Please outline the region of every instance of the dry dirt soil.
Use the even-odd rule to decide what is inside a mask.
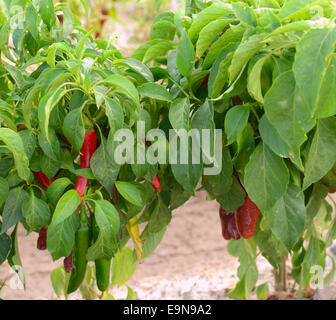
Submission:
[[[173,212],[173,219],[162,242],[153,254],[138,265],[135,274],[127,284],[133,288],[138,299],[227,299],[226,295],[228,291],[234,287],[237,281],[236,270],[238,263],[237,259],[229,255],[226,250],[227,241],[222,239],[218,215],[218,204],[214,201],[206,201],[204,192],[199,192],[196,197],[191,199],[183,206]],[[33,233],[26,237],[23,229],[20,229],[19,245],[26,278],[26,290],[12,290],[8,286],[3,289],[0,294],[3,299],[57,299],[52,287],[50,279],[50,271],[60,265],[62,261],[53,262],[47,251],[40,251],[36,249],[37,234]],[[266,281],[273,282],[273,278],[270,266],[264,258],[258,258],[259,276],[258,284]],[[0,281],[11,276],[8,265],[4,264],[0,268]],[[325,292],[320,291],[317,298],[333,298],[335,294],[334,286]],[[112,291],[116,298],[126,297],[126,288],[121,287]],[[74,293],[69,299],[81,299],[80,295]],[[270,286],[270,291],[274,290]]]

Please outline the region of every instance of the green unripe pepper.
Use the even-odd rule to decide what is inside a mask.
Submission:
[[[108,288],[110,280],[110,278],[111,260],[105,259],[99,259],[95,260],[95,272],[97,284],[98,289],[102,292],[106,291]],[[95,242],[98,236],[99,232],[99,231],[96,225],[95,225],[93,229],[94,238]]]
[[[87,264],[88,262],[86,258],[86,255],[91,242],[91,230],[89,221],[87,216],[84,210],[84,206],[82,206],[80,217],[80,226],[77,232],[76,231],[75,246],[73,256],[74,261],[73,263],[74,267],[71,274],[67,290],[68,295],[69,294],[77,290],[83,281],[85,276]]]
[[[110,276],[111,260],[103,259],[99,259],[95,260],[96,275],[97,285],[98,289],[103,292],[107,290],[109,285],[110,280]]]

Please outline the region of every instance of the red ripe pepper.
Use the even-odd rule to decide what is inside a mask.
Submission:
[[[237,105],[241,105],[242,104],[242,100],[237,96],[234,97],[234,98]]]
[[[219,209],[219,214],[221,222],[222,231],[222,235],[225,240],[229,240],[232,239],[237,240],[240,238],[240,234],[237,227],[236,220],[236,213],[232,212],[228,214],[227,215],[225,211],[221,206]]]
[[[65,271],[68,273],[71,273],[72,272],[73,264],[73,254],[71,253],[68,257],[64,258],[63,262]]]
[[[82,147],[80,151],[81,152],[80,161],[80,169],[90,168],[90,160],[96,149],[97,143],[97,137],[95,131],[90,132],[86,133]],[[78,175],[75,187],[76,190],[81,197],[83,196],[86,188],[88,184],[88,179],[84,177]]]
[[[158,175],[156,175],[153,180],[152,183],[152,184],[156,191],[160,193],[161,191],[161,184],[159,180]]]
[[[37,172],[33,172],[33,173],[35,177],[39,182],[45,189],[48,189],[51,183],[55,181],[55,178],[52,178],[52,180],[48,180],[50,179],[41,171]]]
[[[238,229],[236,219],[236,212],[232,213],[231,212],[228,216],[228,232],[232,239],[236,240],[240,239],[241,236]]]
[[[33,172],[33,173],[35,177],[44,188],[47,189],[51,184],[51,183],[55,181],[55,177],[51,180],[41,171],[38,172]],[[39,236],[37,242],[37,249],[42,250],[46,250],[47,246],[47,230],[46,228],[42,228],[39,233]],[[39,190],[40,192],[42,191],[40,190]]]
[[[37,242],[37,249],[42,250],[46,250],[47,246],[47,230],[46,228],[42,228],[39,233],[39,236]]]
[[[228,216],[225,212],[223,208],[220,205],[219,211],[219,215],[221,223],[222,235],[225,240],[230,240],[231,238],[231,237],[228,232]]]
[[[209,74],[204,78],[204,79],[199,88],[197,89],[199,90],[208,84]]]
[[[243,204],[240,208],[238,208],[236,216],[237,224],[239,232],[245,239],[251,238],[253,236],[255,229],[255,227],[260,211],[259,209],[253,201],[246,194],[245,200]]]
[[[25,125],[23,124],[19,124],[17,127],[18,130],[25,128]]]

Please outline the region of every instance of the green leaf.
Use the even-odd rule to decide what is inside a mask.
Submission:
[[[228,192],[225,192],[221,194],[217,195],[215,193],[217,202],[221,205],[226,212],[233,212],[237,210],[244,202],[246,195],[245,191],[244,190],[238,180],[233,175],[233,178],[231,186]]]
[[[89,248],[86,257],[88,261],[93,261],[99,259],[104,259],[111,260],[111,259],[114,255],[117,248],[116,244],[114,239],[109,232],[106,233],[104,229],[99,231],[98,237],[94,244]]]
[[[38,105],[38,99],[40,92],[41,88],[38,86],[33,86],[28,92],[26,96],[25,101],[22,107],[23,116],[26,123],[28,129],[31,129],[31,123],[32,111],[33,107]]]
[[[61,160],[61,149],[59,141],[55,131],[53,128],[49,127],[48,129],[50,142],[49,143],[45,135],[41,132],[39,133],[38,140],[39,144],[41,148],[45,154],[47,156],[55,161],[57,161]]]
[[[158,233],[170,223],[172,216],[170,209],[169,209],[163,201],[161,197],[158,197],[158,199],[156,203],[155,208],[151,214],[148,224],[148,232],[151,233]]]
[[[225,196],[230,190],[232,185],[232,181],[233,168],[232,161],[229,149],[227,148],[223,148],[222,155],[222,169],[219,174],[215,175],[203,175],[202,180],[202,184],[211,196],[217,199]]]
[[[262,284],[257,287],[256,293],[258,300],[267,300],[269,291],[268,284],[267,282],[266,282]]]
[[[21,260],[20,255],[18,244],[18,225],[16,225],[12,233],[11,234],[11,250],[7,258],[8,262],[8,263],[14,272],[18,275],[19,279],[23,285],[23,288],[26,289],[25,280],[25,275],[23,271],[23,268]]]
[[[317,103],[316,116],[318,118],[324,118],[332,116],[336,114],[336,93],[335,95],[336,89],[336,57],[332,56],[328,58],[328,62],[323,79],[321,86]]]
[[[135,59],[129,58],[127,59],[125,59],[120,62],[121,64],[125,64],[129,67],[134,71],[135,71],[148,81],[150,82],[154,82],[154,78],[152,73],[148,67],[140,61]]]
[[[135,271],[136,267],[136,259],[134,259],[134,257],[133,250],[127,247],[126,247],[119,251],[118,251],[113,259],[112,264],[112,285],[122,286],[124,284],[131,278]]]
[[[197,39],[196,48],[196,56],[200,58],[211,44],[225,28],[227,26],[234,20],[230,19],[219,19],[213,21],[208,24],[200,31],[198,41]]]
[[[96,85],[97,86],[101,84],[107,84],[112,85],[115,89],[112,91],[116,92],[120,92],[124,94],[130,98],[138,107],[140,106],[139,97],[138,91],[137,90],[133,83],[125,77],[120,75],[114,74],[98,82]]]
[[[238,47],[243,36],[244,32],[242,31],[236,30],[238,31],[233,31],[232,29],[228,29],[225,33],[220,36],[211,46],[205,58],[202,66],[203,70],[208,69],[219,56],[225,52],[229,53],[230,52],[234,52]]]
[[[0,235],[0,265],[4,262],[5,262],[11,250],[11,238],[5,233]],[[1,228],[1,223],[0,226]]]
[[[110,156],[107,149],[106,140],[102,139],[100,145],[93,155],[91,159],[90,164],[93,174],[109,193],[110,197],[112,197],[113,188],[119,172],[119,166],[115,164],[115,163]]]
[[[173,40],[176,31],[176,27],[175,24],[170,21],[166,20],[159,20],[161,21],[154,22],[151,27],[150,34],[150,38],[153,39],[162,39]]]
[[[73,29],[74,20],[68,3],[62,3],[61,8],[62,8],[63,16],[63,24],[62,28],[63,34],[62,33],[63,39],[64,39],[68,37],[71,33]]]
[[[78,212],[72,211],[71,215],[57,224],[53,223],[49,225],[47,233],[47,246],[48,250],[52,257],[53,261],[54,261],[62,257],[68,257],[72,251],[75,241],[75,234],[79,226],[79,217]]]
[[[23,143],[25,154],[27,155],[28,159],[31,159],[34,153],[36,146],[36,136],[34,132],[29,130],[23,130],[19,132],[19,134]]]
[[[240,263],[237,274],[240,280],[240,281],[236,286],[236,288],[229,292],[228,295],[229,298],[243,300],[250,299],[250,295],[252,291],[255,286],[258,279],[258,270],[256,264],[256,251],[254,243],[242,239],[238,241],[239,248],[237,253],[239,257],[239,261]]]
[[[67,178],[65,177],[61,178],[56,179],[50,186],[49,186],[47,191],[46,192],[49,203],[50,202],[54,204],[56,204],[66,188],[73,183]]]
[[[317,104],[319,99],[320,92],[327,64],[327,57],[334,52],[334,45],[336,41],[336,30],[333,28],[329,29],[325,28],[323,29],[313,29],[307,32],[302,38],[298,44],[296,50],[295,61],[293,66],[296,82],[303,100],[309,109],[311,115],[314,114],[318,106]],[[310,76],[314,74],[314,78]],[[320,97],[323,99],[326,97]]]
[[[85,135],[85,130],[84,123],[82,115],[82,108],[76,108],[68,113],[64,120],[63,127],[63,132],[65,136],[74,148],[76,151],[80,151],[82,147]]]
[[[45,155],[42,155],[42,156],[40,161],[41,169],[47,177],[51,180],[56,174],[59,170],[61,166],[61,162],[60,161],[56,161],[52,159]]]
[[[30,229],[36,232],[39,232],[41,228],[42,228],[48,224],[51,216],[51,213],[48,204],[44,201],[36,197],[32,191],[29,198],[23,202],[22,207],[22,213],[25,220]]]
[[[0,208],[1,208],[3,204],[6,200],[8,196],[9,192],[9,185],[6,179],[0,177]]]
[[[118,191],[122,196],[125,199],[131,203],[139,207],[143,207],[145,205],[144,200],[145,199],[144,190],[142,186],[138,183],[132,182],[117,181],[116,180],[115,185]]]
[[[161,242],[164,236],[167,229],[168,228],[164,227],[160,231],[155,233],[151,232],[148,232],[148,228],[145,229],[141,236],[142,241],[143,239],[143,244],[142,259],[144,259],[152,254],[153,252]]]
[[[154,39],[156,40],[151,40],[154,41],[159,40],[158,43],[152,43],[154,44],[149,43],[147,43],[151,45],[147,49],[142,60],[144,61],[142,62],[147,64],[154,59],[165,56],[168,51],[174,48],[175,48],[175,43],[171,41],[160,39]]]
[[[336,161],[336,151],[334,147],[336,143],[336,119],[333,117],[318,120],[317,124],[317,128],[310,147],[305,165],[305,174],[303,182],[303,190],[307,189],[311,184],[319,180],[327,174],[327,173],[333,166]]]
[[[223,52],[217,59],[214,63],[211,69],[208,82],[208,93],[209,97],[216,98],[221,94],[223,88],[227,85],[228,77],[228,70],[231,64],[232,59],[233,55],[233,52],[231,52],[224,50]]]
[[[39,24],[37,11],[36,10],[33,5],[30,5],[26,8],[25,13],[25,23],[27,27],[27,28],[36,42],[39,42],[39,32],[38,28]]]
[[[229,144],[235,141],[238,136],[246,126],[249,117],[250,111],[250,106],[248,105],[237,105],[229,110],[226,114],[225,121],[225,130]]]
[[[13,79],[14,80],[13,84],[14,84],[20,89],[22,88],[24,84],[24,80],[22,72],[16,67],[11,65],[6,65],[5,68]]]
[[[22,218],[22,212],[21,208],[23,203],[28,197],[28,193],[20,187],[13,189],[8,193],[2,214],[2,222],[1,235],[5,232],[11,227],[18,223]]]
[[[120,220],[118,211],[115,208],[109,201],[105,200],[96,200],[95,203],[95,220],[100,230],[102,230],[106,233],[107,233],[113,237],[116,235],[119,230],[120,226]]]
[[[55,24],[56,20],[56,16],[54,8],[54,5],[52,0],[39,0],[38,3],[40,10],[39,8],[39,12],[43,21],[47,26],[49,30],[50,30],[53,25]]]
[[[244,178],[244,186],[250,198],[260,209],[263,212],[273,207],[278,200],[285,194],[289,180],[289,172],[283,160],[272,152],[267,146],[262,143],[260,143],[252,154],[248,163],[245,169]]]
[[[296,21],[291,23],[285,24],[283,25],[274,30],[269,36],[270,37],[279,34],[294,31],[302,31],[309,30],[311,27],[311,25],[305,21]]]
[[[49,134],[50,130],[49,125],[50,116],[53,109],[57,104],[63,97],[64,95],[70,91],[62,87],[59,87],[55,92],[51,92],[44,96],[40,101],[38,108],[38,118],[42,133],[45,135],[47,142],[51,145],[52,143],[50,139]]]
[[[177,47],[176,60],[177,66],[181,74],[186,77],[190,77],[191,76],[196,58],[195,52],[192,43],[188,37],[187,33],[183,30],[182,36],[179,42]]]
[[[254,36],[250,36],[247,41],[241,43],[238,47],[233,56],[232,60],[231,65],[229,68],[229,81],[231,84],[235,80],[237,76],[241,71],[241,70],[248,62],[263,46],[260,37]]]
[[[280,11],[279,13],[279,17],[283,20],[287,20],[292,19],[297,16],[300,17],[305,11],[310,9],[313,5],[318,3],[320,1],[312,0],[288,0],[283,6]]]
[[[195,42],[200,31],[209,23],[223,17],[228,15],[233,14],[233,11],[230,4],[218,3],[211,5],[205,9],[200,12],[193,21],[193,22],[188,31],[188,35],[192,42]]]
[[[79,194],[78,194],[76,190],[69,190],[60,198],[55,209],[50,226],[55,226],[61,223],[73,214],[76,210],[79,204],[80,200]]]
[[[168,102],[172,100],[172,96],[171,95],[163,86],[156,83],[146,83],[144,84],[138,88],[141,95],[148,97],[152,99],[164,101],[168,101]]]
[[[256,27],[257,25],[257,18],[253,9],[246,5],[241,3],[233,3],[232,6],[234,10],[237,17],[242,23],[252,27]]]
[[[290,148],[286,142],[282,138],[274,127],[268,120],[265,114],[261,118],[259,122],[259,131],[262,139],[265,144],[276,154],[281,157],[285,158],[289,158],[299,168],[303,171],[304,169],[300,156],[300,151],[298,150],[292,153]]]
[[[10,129],[6,128],[0,128],[0,140],[3,141],[6,146],[13,154],[16,168],[20,177],[26,181],[30,178],[29,161],[24,150],[24,146],[21,138],[19,134]]]
[[[189,120],[190,106],[189,102],[187,98],[179,98],[172,101],[169,108],[169,119],[173,129],[183,129],[188,130],[189,128]]]
[[[66,276],[63,264],[62,266],[55,268],[57,269],[52,270],[50,274],[50,278],[55,294],[59,297],[66,292]]]
[[[314,121],[313,122],[306,106],[299,97],[295,84],[295,80],[292,71],[281,73],[275,80],[272,86],[265,96],[264,105],[267,118],[276,129],[283,140],[288,144],[291,149],[291,153],[294,153],[303,143],[306,139],[305,130],[311,128]]]
[[[201,177],[202,171],[202,164],[199,159],[194,159],[199,161],[199,163],[193,163],[192,159],[193,157],[193,148],[190,141],[181,141],[181,143],[177,143],[176,150],[176,160],[178,161],[173,160],[171,164],[171,169],[174,176],[177,182],[190,194],[194,194],[194,190]],[[185,154],[186,150],[188,151],[188,159],[184,159],[181,157],[181,153]],[[199,149],[199,141],[195,142],[196,149]],[[175,138],[178,140],[176,135]],[[182,140],[187,140],[185,139],[179,139]],[[175,151],[174,150],[170,155]]]
[[[303,234],[305,224],[306,216],[306,210],[304,200],[304,196],[299,187],[293,184],[289,184],[285,195],[281,199],[277,201],[273,208],[265,212],[269,220],[269,224],[271,229],[276,236],[284,243],[289,251],[292,249],[295,244]]]
[[[269,55],[265,55],[260,57],[259,58],[254,64],[249,73],[248,78],[248,84],[247,88],[250,95],[257,101],[264,104],[264,100],[262,92],[261,79],[261,74],[264,64],[269,57]]]

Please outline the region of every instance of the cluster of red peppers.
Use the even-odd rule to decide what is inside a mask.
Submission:
[[[254,235],[255,227],[260,211],[254,202],[246,194],[245,200],[242,206],[238,208],[235,212],[227,213],[225,211],[221,206],[219,209],[219,215],[221,223],[222,235],[225,240],[229,240],[232,239],[237,240],[242,237],[246,239],[250,238]]]

